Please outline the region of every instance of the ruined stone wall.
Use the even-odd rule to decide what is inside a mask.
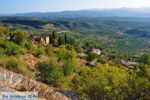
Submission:
[[[53,87],[50,87],[44,84],[31,79],[29,79],[29,78],[19,74],[12,72],[2,68],[0,68],[0,92],[16,92],[14,91],[23,92],[38,92],[38,96],[41,98],[45,98],[47,100],[69,100],[69,98],[68,98],[64,95],[60,93],[55,91]]]

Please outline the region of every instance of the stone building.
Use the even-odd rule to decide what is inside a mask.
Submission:
[[[93,52],[99,55],[101,54],[101,50],[100,49],[96,49],[93,47],[91,47],[91,49],[90,47],[88,51]]]
[[[41,43],[45,45],[49,44],[50,41],[49,36],[40,36],[34,35],[36,36],[30,36],[29,38],[32,44],[34,44]]]

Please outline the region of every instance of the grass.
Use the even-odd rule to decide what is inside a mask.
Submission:
[[[28,70],[26,66],[24,66],[20,60],[19,61],[18,57],[4,55],[0,55],[0,67],[2,67],[14,72],[25,75],[30,77],[30,75],[31,75],[29,70]]]
[[[7,62],[9,58],[7,55],[0,55],[0,66],[4,68],[5,68]]]

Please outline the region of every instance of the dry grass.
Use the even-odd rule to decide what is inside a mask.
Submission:
[[[79,68],[80,68],[86,64],[88,62],[86,60],[80,59],[76,58],[78,59],[75,59],[76,66]]]

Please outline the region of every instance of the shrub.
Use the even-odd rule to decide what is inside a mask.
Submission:
[[[142,76],[140,75],[135,72],[119,68],[114,65],[110,65],[106,64],[102,65],[103,64],[99,64],[93,68],[86,67],[82,67],[79,73],[79,75],[74,78],[73,82],[75,91],[81,94],[80,97],[83,97],[88,98],[91,100],[136,100],[145,100],[150,98],[149,94],[150,90],[150,86],[149,82],[150,82],[148,77]],[[146,69],[145,72],[147,76],[149,76],[148,72],[149,74],[150,69]]]
[[[139,58],[139,62],[144,62],[142,63],[149,64],[150,66],[150,54],[145,54],[141,55],[141,57]]]
[[[0,26],[0,34],[5,34],[3,35],[8,36],[10,32],[10,30],[2,26]]]
[[[61,48],[58,52],[58,57],[62,60],[74,59],[76,57],[76,53],[74,49],[73,48],[70,50],[65,49],[67,48],[62,47]]]
[[[41,55],[45,54],[45,51],[43,47],[40,48],[39,48],[35,51],[34,55],[37,57],[39,57]]]
[[[91,61],[100,57],[99,55],[93,52],[89,52],[87,58],[88,61]]]
[[[74,71],[75,73],[77,69],[76,68],[74,60],[70,59],[66,61],[65,59],[63,67],[64,75],[68,76],[66,75],[72,75]]]
[[[48,45],[46,48],[46,52],[51,58],[54,54],[54,49],[53,45]]]
[[[65,47],[67,50],[72,50],[73,46],[69,44],[66,44]]]
[[[20,54],[20,50],[19,46],[11,42],[7,42],[6,45],[6,46],[5,50],[6,54],[11,55],[16,55]]]
[[[0,56],[5,54],[5,52],[3,48],[0,48]]]
[[[8,56],[4,54],[3,54],[1,55],[0,56],[0,65],[1,67],[5,67],[6,64],[8,60]]]
[[[19,65],[19,63],[16,59],[10,58],[12,59],[9,59],[6,65],[6,69],[13,70],[14,70],[18,69]]]
[[[31,42],[27,42],[26,41],[25,46],[27,49],[31,49],[32,47],[32,43]]]
[[[40,80],[46,83],[51,84],[58,86],[59,85],[63,82],[64,78],[64,75],[61,68],[57,62],[53,59],[50,59],[49,62],[40,62],[37,64],[37,68],[40,73],[39,72]]]
[[[18,29],[19,30],[14,31],[16,32],[11,33],[13,42],[14,42],[19,45],[24,45],[24,44],[26,40],[26,35],[23,31]]]
[[[17,55],[21,53],[20,47],[16,44],[15,43],[4,40],[1,40],[0,38],[0,47],[4,49],[5,53],[5,54],[12,55]]]
[[[76,56],[76,53],[72,47],[71,50],[67,50],[66,48],[62,47],[58,53],[58,55],[61,61],[63,61],[64,65],[63,66],[63,70],[65,75],[69,75],[74,74],[72,73],[76,71],[76,68],[74,60]]]
[[[78,52],[80,52],[82,49],[81,45],[79,43],[75,43],[74,46],[75,50]]]

